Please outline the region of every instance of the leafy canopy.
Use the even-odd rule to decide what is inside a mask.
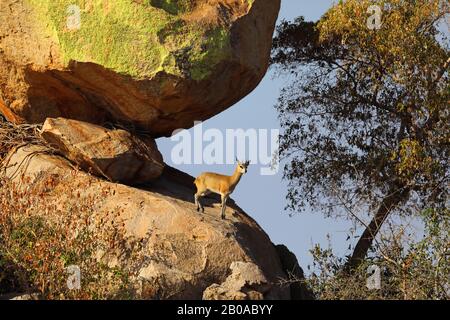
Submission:
[[[408,188],[408,199],[423,207],[443,207],[448,196],[449,154],[449,108],[450,92],[448,68],[450,54],[447,28],[443,23],[450,12],[447,1],[429,0],[385,0],[381,1],[347,0],[334,5],[316,24],[299,18],[292,22],[283,22],[278,28],[272,55],[272,63],[278,72],[287,76],[288,84],[282,91],[276,106],[284,132],[280,142],[282,158],[289,159],[284,172],[289,184],[288,207],[295,211],[304,209],[309,205],[323,209],[327,214],[336,213],[334,205],[343,202],[350,206],[362,202],[374,205],[379,204],[381,199],[394,190]],[[372,30],[366,22],[371,14],[367,9],[374,3],[381,8],[381,28]]]

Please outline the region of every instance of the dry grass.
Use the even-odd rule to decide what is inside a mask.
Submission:
[[[0,162],[4,159],[7,153],[14,148],[17,148],[23,145],[30,144],[41,145],[45,145],[45,143],[39,134],[40,125],[23,124],[17,125],[7,121],[0,115]]]
[[[98,252],[107,252],[119,242],[124,240],[114,225],[98,226],[96,206],[105,195],[104,193],[80,196],[79,190],[83,190],[87,186],[59,184],[59,178],[49,174],[39,179],[39,184],[31,183],[24,175],[15,178],[19,180],[15,182],[0,175],[0,295],[11,292],[30,293],[38,293],[42,299],[109,299],[114,298],[125,299],[132,298],[134,290],[129,281],[130,272],[119,267],[109,267],[98,256]],[[45,145],[44,141],[40,138],[37,125],[15,125],[6,121],[0,115],[0,167],[8,152],[27,144]],[[71,265],[78,265],[81,271],[81,289],[71,290],[67,284],[69,274],[66,268]],[[72,174],[74,182],[77,174],[75,169]],[[52,192],[58,184],[58,193]]]
[[[97,195],[80,198],[76,191],[69,186],[67,187],[65,197],[75,200],[62,203],[55,198],[53,200],[43,193],[41,188],[23,188],[5,179],[0,179],[0,287],[1,293],[16,292],[39,293],[43,299],[93,299],[132,298],[128,272],[118,267],[109,267],[98,259],[98,251],[108,251],[117,239],[117,233],[113,226],[100,232],[96,220],[95,204],[99,200]],[[66,285],[69,275],[66,268],[71,265],[77,265],[81,271],[81,288],[73,291]],[[50,175],[42,183],[51,188],[55,181]]]

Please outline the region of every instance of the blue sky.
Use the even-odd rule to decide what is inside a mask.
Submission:
[[[353,225],[345,220],[328,218],[326,220],[320,212],[297,214],[291,217],[284,209],[285,205],[286,182],[282,180],[282,170],[280,169],[277,175],[267,176],[261,176],[258,166],[250,167],[249,172],[242,179],[232,196],[243,209],[258,222],[267,233],[275,244],[284,244],[297,255],[300,265],[305,269],[312,260],[309,250],[313,244],[318,243],[326,247],[328,243],[327,234],[331,235],[331,243],[338,254],[342,255],[346,254],[348,245],[345,241],[348,229]],[[203,123],[203,129],[216,128],[224,132],[228,128],[259,128],[264,129],[279,128],[277,114],[274,108],[281,89],[285,83],[285,79],[273,77],[273,73],[269,71],[258,87],[250,94],[234,106]],[[282,6],[279,19],[291,20],[299,16],[303,16],[308,20],[317,20],[332,4],[333,0],[318,0],[314,1],[300,0],[282,0]],[[178,143],[166,138],[162,138],[157,141],[159,148],[168,164],[194,176],[206,171],[213,171],[230,175],[234,169],[233,165],[173,165],[170,158],[172,147]]]

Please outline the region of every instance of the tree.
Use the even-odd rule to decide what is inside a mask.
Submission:
[[[289,210],[301,211],[309,207],[319,209],[329,216],[345,213],[363,223],[361,219],[351,214],[357,208],[371,214],[371,221],[359,239],[347,264],[348,268],[353,269],[364,259],[383,222],[391,214],[413,214],[425,208],[434,208],[442,212],[448,201],[449,163],[449,112],[450,90],[448,69],[450,62],[448,35],[442,24],[450,11],[447,1],[431,0],[348,0],[337,3],[317,22],[307,22],[302,18],[280,24],[275,38],[271,62],[280,75],[288,75],[289,83],[282,91],[277,106],[283,133],[280,140],[280,156],[288,161],[283,173],[289,184],[287,197]],[[370,25],[373,5],[381,9],[381,26]],[[417,210],[410,209],[413,201]]]
[[[317,245],[310,251],[313,257],[312,273],[305,279],[295,279],[304,282],[314,293],[318,300],[328,299],[337,300],[386,299],[390,300],[397,299],[406,300],[441,299],[450,300],[450,213],[440,213],[433,210],[424,210],[419,214],[424,224],[424,236],[419,239],[414,235],[410,235],[404,232],[404,226],[388,222],[390,228],[383,230],[388,241],[383,242],[383,248],[364,260],[360,266],[351,273],[341,273],[344,258],[335,255],[331,247],[323,248]]]

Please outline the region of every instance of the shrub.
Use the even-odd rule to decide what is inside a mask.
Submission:
[[[331,248],[326,249],[316,246],[311,250],[314,259],[311,275],[305,280],[315,293],[318,299],[446,299],[450,298],[450,266],[449,255],[450,239],[449,235],[450,225],[450,216],[448,210],[441,212],[429,209],[421,214],[425,227],[425,236],[419,240],[405,236],[402,226],[392,226],[390,237],[385,238],[353,273],[348,273],[343,271],[346,259],[337,257]],[[370,290],[367,286],[367,280],[375,275],[369,273],[378,270],[380,273],[380,289],[369,285]]]
[[[40,192],[41,188],[21,187],[5,178],[0,178],[0,293],[15,292],[39,293],[43,299],[96,299],[131,298],[131,286],[129,280],[129,272],[117,267],[108,267],[97,258],[99,250],[106,251],[117,239],[117,231],[112,227],[104,229],[103,234],[99,234],[95,221],[95,205],[98,196],[81,197],[73,186],[67,186],[64,198],[74,201],[62,201]],[[70,289],[67,283],[70,275],[66,268],[71,265],[79,266],[81,273],[81,289]],[[50,187],[56,183],[54,177],[50,176],[43,182]],[[22,181],[22,187],[27,181]]]

